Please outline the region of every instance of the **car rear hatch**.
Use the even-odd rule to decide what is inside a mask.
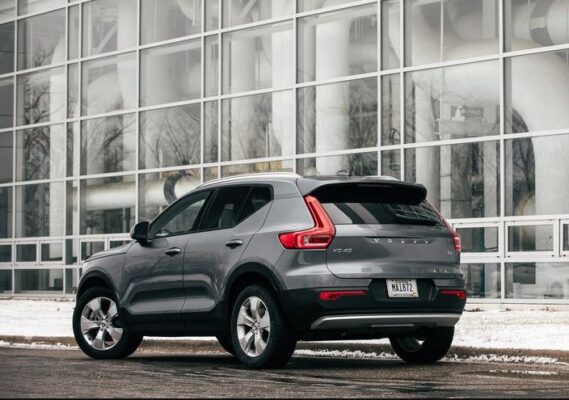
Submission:
[[[311,191],[310,196],[316,197],[322,205],[335,226],[335,235],[327,250],[327,265],[330,271],[339,278],[369,278],[373,279],[424,278],[445,278],[450,273],[456,273],[456,266],[459,261],[459,255],[448,227],[436,210],[425,199],[427,190],[421,185],[415,185],[397,181],[358,181],[326,184],[320,186]]]

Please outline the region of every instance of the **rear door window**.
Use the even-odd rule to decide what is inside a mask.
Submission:
[[[253,214],[267,204],[272,200],[272,193],[269,187],[263,186],[257,186],[252,188],[250,193],[248,197],[238,223],[242,221],[248,217]]]
[[[334,224],[339,225],[362,224],[401,224],[424,225],[440,225],[442,222],[437,212],[419,195],[411,188],[392,188],[379,186],[375,188],[371,185],[361,187],[354,186],[338,188],[328,186],[318,190],[314,194],[322,204]]]
[[[225,229],[233,227],[239,222],[240,216],[252,186],[237,186],[219,189],[204,219],[201,229],[209,230],[214,229]]]

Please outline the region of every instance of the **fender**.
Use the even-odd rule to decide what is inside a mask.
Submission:
[[[80,295],[86,289],[83,289],[85,283],[89,281],[93,278],[99,279],[105,282],[106,284],[114,294],[117,299],[119,299],[118,293],[116,289],[114,283],[113,285],[112,280],[107,274],[107,273],[102,270],[95,267],[89,270],[81,279],[78,285],[77,292],[77,299]]]

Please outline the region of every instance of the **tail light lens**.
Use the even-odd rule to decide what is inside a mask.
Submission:
[[[320,300],[325,301],[334,301],[339,299],[343,297],[347,297],[364,296],[368,293],[364,290],[345,290],[343,291],[324,291],[319,293]]]
[[[467,294],[465,290],[441,290],[440,293],[441,295],[450,296],[455,296],[459,299],[461,300],[465,300],[467,298]]]
[[[461,252],[462,248],[461,243],[461,239],[459,234],[431,203],[427,202],[432,209],[436,212],[445,225],[451,236],[451,238],[453,242],[454,247],[457,252]]]
[[[282,245],[287,249],[326,249],[333,240],[335,233],[335,227],[320,202],[314,196],[305,196],[304,199],[314,222],[314,227],[309,229],[300,231],[283,233],[279,234],[279,239]]]

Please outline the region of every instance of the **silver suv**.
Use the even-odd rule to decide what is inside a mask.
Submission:
[[[460,237],[427,201],[425,187],[382,177],[303,177],[292,174],[260,174],[222,179],[203,184],[175,202],[151,222],[140,222],[132,228],[132,243],[96,254],[86,261],[78,289],[73,328],[78,345],[89,356],[102,359],[124,358],[136,350],[144,336],[216,336],[223,347],[250,368],[280,367],[289,360],[298,340],[336,340],[389,338],[396,353],[407,362],[435,362],[447,353],[466,300],[463,277],[459,270]]]

